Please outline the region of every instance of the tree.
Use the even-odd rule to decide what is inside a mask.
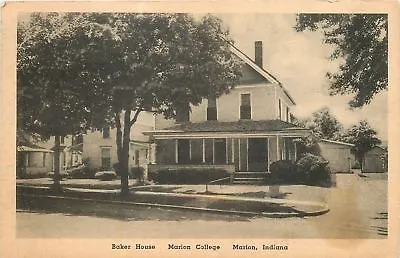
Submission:
[[[101,53],[115,40],[109,28],[96,22],[102,15],[43,13],[33,13],[26,22],[19,22],[17,32],[17,130],[32,134],[38,134],[45,139],[55,135],[54,160],[55,167],[54,180],[54,190],[60,190],[60,137],[85,131],[90,128],[101,128],[110,112],[105,89],[111,85],[110,73],[104,74],[101,70],[110,68],[110,60]]]
[[[335,48],[330,57],[331,60],[339,59],[343,59],[344,63],[340,65],[338,73],[326,73],[331,82],[330,91],[331,95],[342,94],[355,94],[354,99],[349,102],[350,107],[357,108],[369,104],[374,96],[387,88],[388,84],[388,18],[386,14],[299,14],[297,17],[296,31],[303,31],[308,30],[315,31],[320,30],[324,36],[324,43],[333,45]]]
[[[297,149],[299,153],[309,153],[317,155],[320,155],[320,149],[318,143],[321,139],[325,139],[336,140],[339,138],[343,128],[342,124],[331,113],[328,107],[324,107],[312,113],[311,117],[303,119],[295,119],[294,122],[296,125],[307,128],[311,130],[311,135],[301,138],[297,140],[298,145]]]
[[[117,149],[121,179],[122,194],[128,194],[128,170],[130,131],[140,113],[148,107],[152,107],[155,112],[162,114],[167,118],[176,117],[178,109],[189,109],[191,105],[197,105],[206,97],[210,95],[220,95],[229,91],[236,83],[240,75],[240,63],[230,50],[231,41],[227,31],[223,30],[221,20],[211,16],[206,16],[199,22],[195,21],[192,17],[186,14],[118,14],[111,22],[120,39],[115,46],[122,55],[118,64],[121,73],[116,84],[120,87],[115,88],[113,106],[116,117],[117,137]],[[118,118],[123,113],[123,122]]]
[[[61,14],[53,14],[58,19],[70,19],[59,23],[67,23],[69,30],[67,35],[60,35],[61,45],[53,44],[51,49],[47,47],[47,41],[53,42],[53,37],[45,36],[46,40],[35,38],[34,43],[35,48],[29,52],[36,60],[30,62],[31,56],[22,55],[21,59],[29,62],[28,71],[42,71],[41,62],[58,67],[56,71],[64,77],[55,76],[52,69],[44,70],[35,82],[24,81],[34,87],[36,96],[41,97],[37,101],[42,105],[42,87],[60,91],[67,90],[57,102],[46,108],[56,111],[63,110],[56,118],[39,120],[55,122],[55,126],[43,126],[48,132],[66,133],[59,128],[84,129],[91,127],[100,128],[106,124],[114,124],[117,129],[116,143],[121,181],[121,193],[126,196],[129,192],[128,185],[128,171],[130,132],[142,111],[150,109],[168,118],[175,117],[177,110],[199,104],[203,98],[211,94],[219,96],[234,87],[240,75],[240,63],[230,50],[231,41],[227,31],[223,30],[221,20],[211,16],[206,16],[198,22],[187,14],[129,14],[125,13],[89,14]],[[48,26],[47,15],[41,30],[41,34],[58,35],[58,26]],[[58,51],[55,58],[44,54],[51,51]],[[62,55],[71,55],[70,61]],[[66,107],[76,113],[64,111]],[[77,18],[80,23],[75,22]]]
[[[360,165],[362,171],[362,164],[364,156],[367,152],[377,145],[381,144],[381,140],[376,136],[376,131],[369,125],[367,121],[363,120],[356,125],[354,125],[344,132],[341,138],[343,141],[354,144],[354,147],[352,147],[352,152],[355,156]]]
[[[321,138],[326,139],[336,140],[340,134],[343,128],[341,124],[331,113],[328,107],[324,107],[312,113],[311,117],[304,120],[298,121],[305,127],[311,129],[314,136],[321,139]]]

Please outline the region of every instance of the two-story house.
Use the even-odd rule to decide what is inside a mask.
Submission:
[[[151,158],[149,167],[151,171],[184,167],[208,167],[222,168],[232,172],[267,172],[272,162],[283,159],[295,160],[297,151],[294,139],[307,135],[309,131],[291,123],[292,117],[292,107],[296,104],[288,92],[276,78],[263,68],[262,59],[262,42],[258,40],[255,44],[255,61],[251,60],[248,56],[232,45],[231,50],[237,57],[243,60],[242,77],[234,89],[218,98],[212,97],[203,100],[200,105],[191,107],[191,112],[187,109],[177,111],[176,119],[167,120],[160,116],[155,117],[155,130],[144,133],[150,136],[151,144]]]
[[[100,171],[103,170],[113,170],[113,165],[118,162],[116,142],[116,128],[105,127],[103,130],[89,131],[83,135],[83,159],[87,161],[90,168]],[[129,168],[138,167],[142,167],[146,169],[149,161],[148,153],[149,143],[148,136],[143,135],[142,132],[154,129],[154,115],[150,112],[142,112],[139,116],[137,121],[133,126],[131,130],[130,139],[131,139],[129,149]]]

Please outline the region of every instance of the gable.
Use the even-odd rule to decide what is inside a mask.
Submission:
[[[240,79],[238,84],[240,85],[247,84],[269,83],[271,83],[271,82],[262,76],[251,67],[247,64],[245,62],[242,66],[242,75]]]

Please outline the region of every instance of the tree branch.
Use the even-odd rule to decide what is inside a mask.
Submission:
[[[137,120],[140,113],[143,109],[142,108],[143,104],[142,106],[141,104],[135,112],[135,114],[131,121],[130,121],[129,125],[132,126]]]

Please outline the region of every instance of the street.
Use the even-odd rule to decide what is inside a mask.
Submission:
[[[329,204],[331,211],[321,216],[302,218],[269,218],[259,217],[255,218],[236,216],[162,209],[158,208],[123,206],[119,206],[111,204],[87,203],[83,204],[74,202],[53,203],[51,207],[40,207],[40,204],[31,204],[36,207],[33,211],[19,208],[17,212],[17,237],[26,238],[53,238],[57,237],[68,238],[209,238],[387,238],[387,181],[381,179],[363,178],[353,175],[338,175],[338,187],[330,189],[330,193],[326,200]]]

